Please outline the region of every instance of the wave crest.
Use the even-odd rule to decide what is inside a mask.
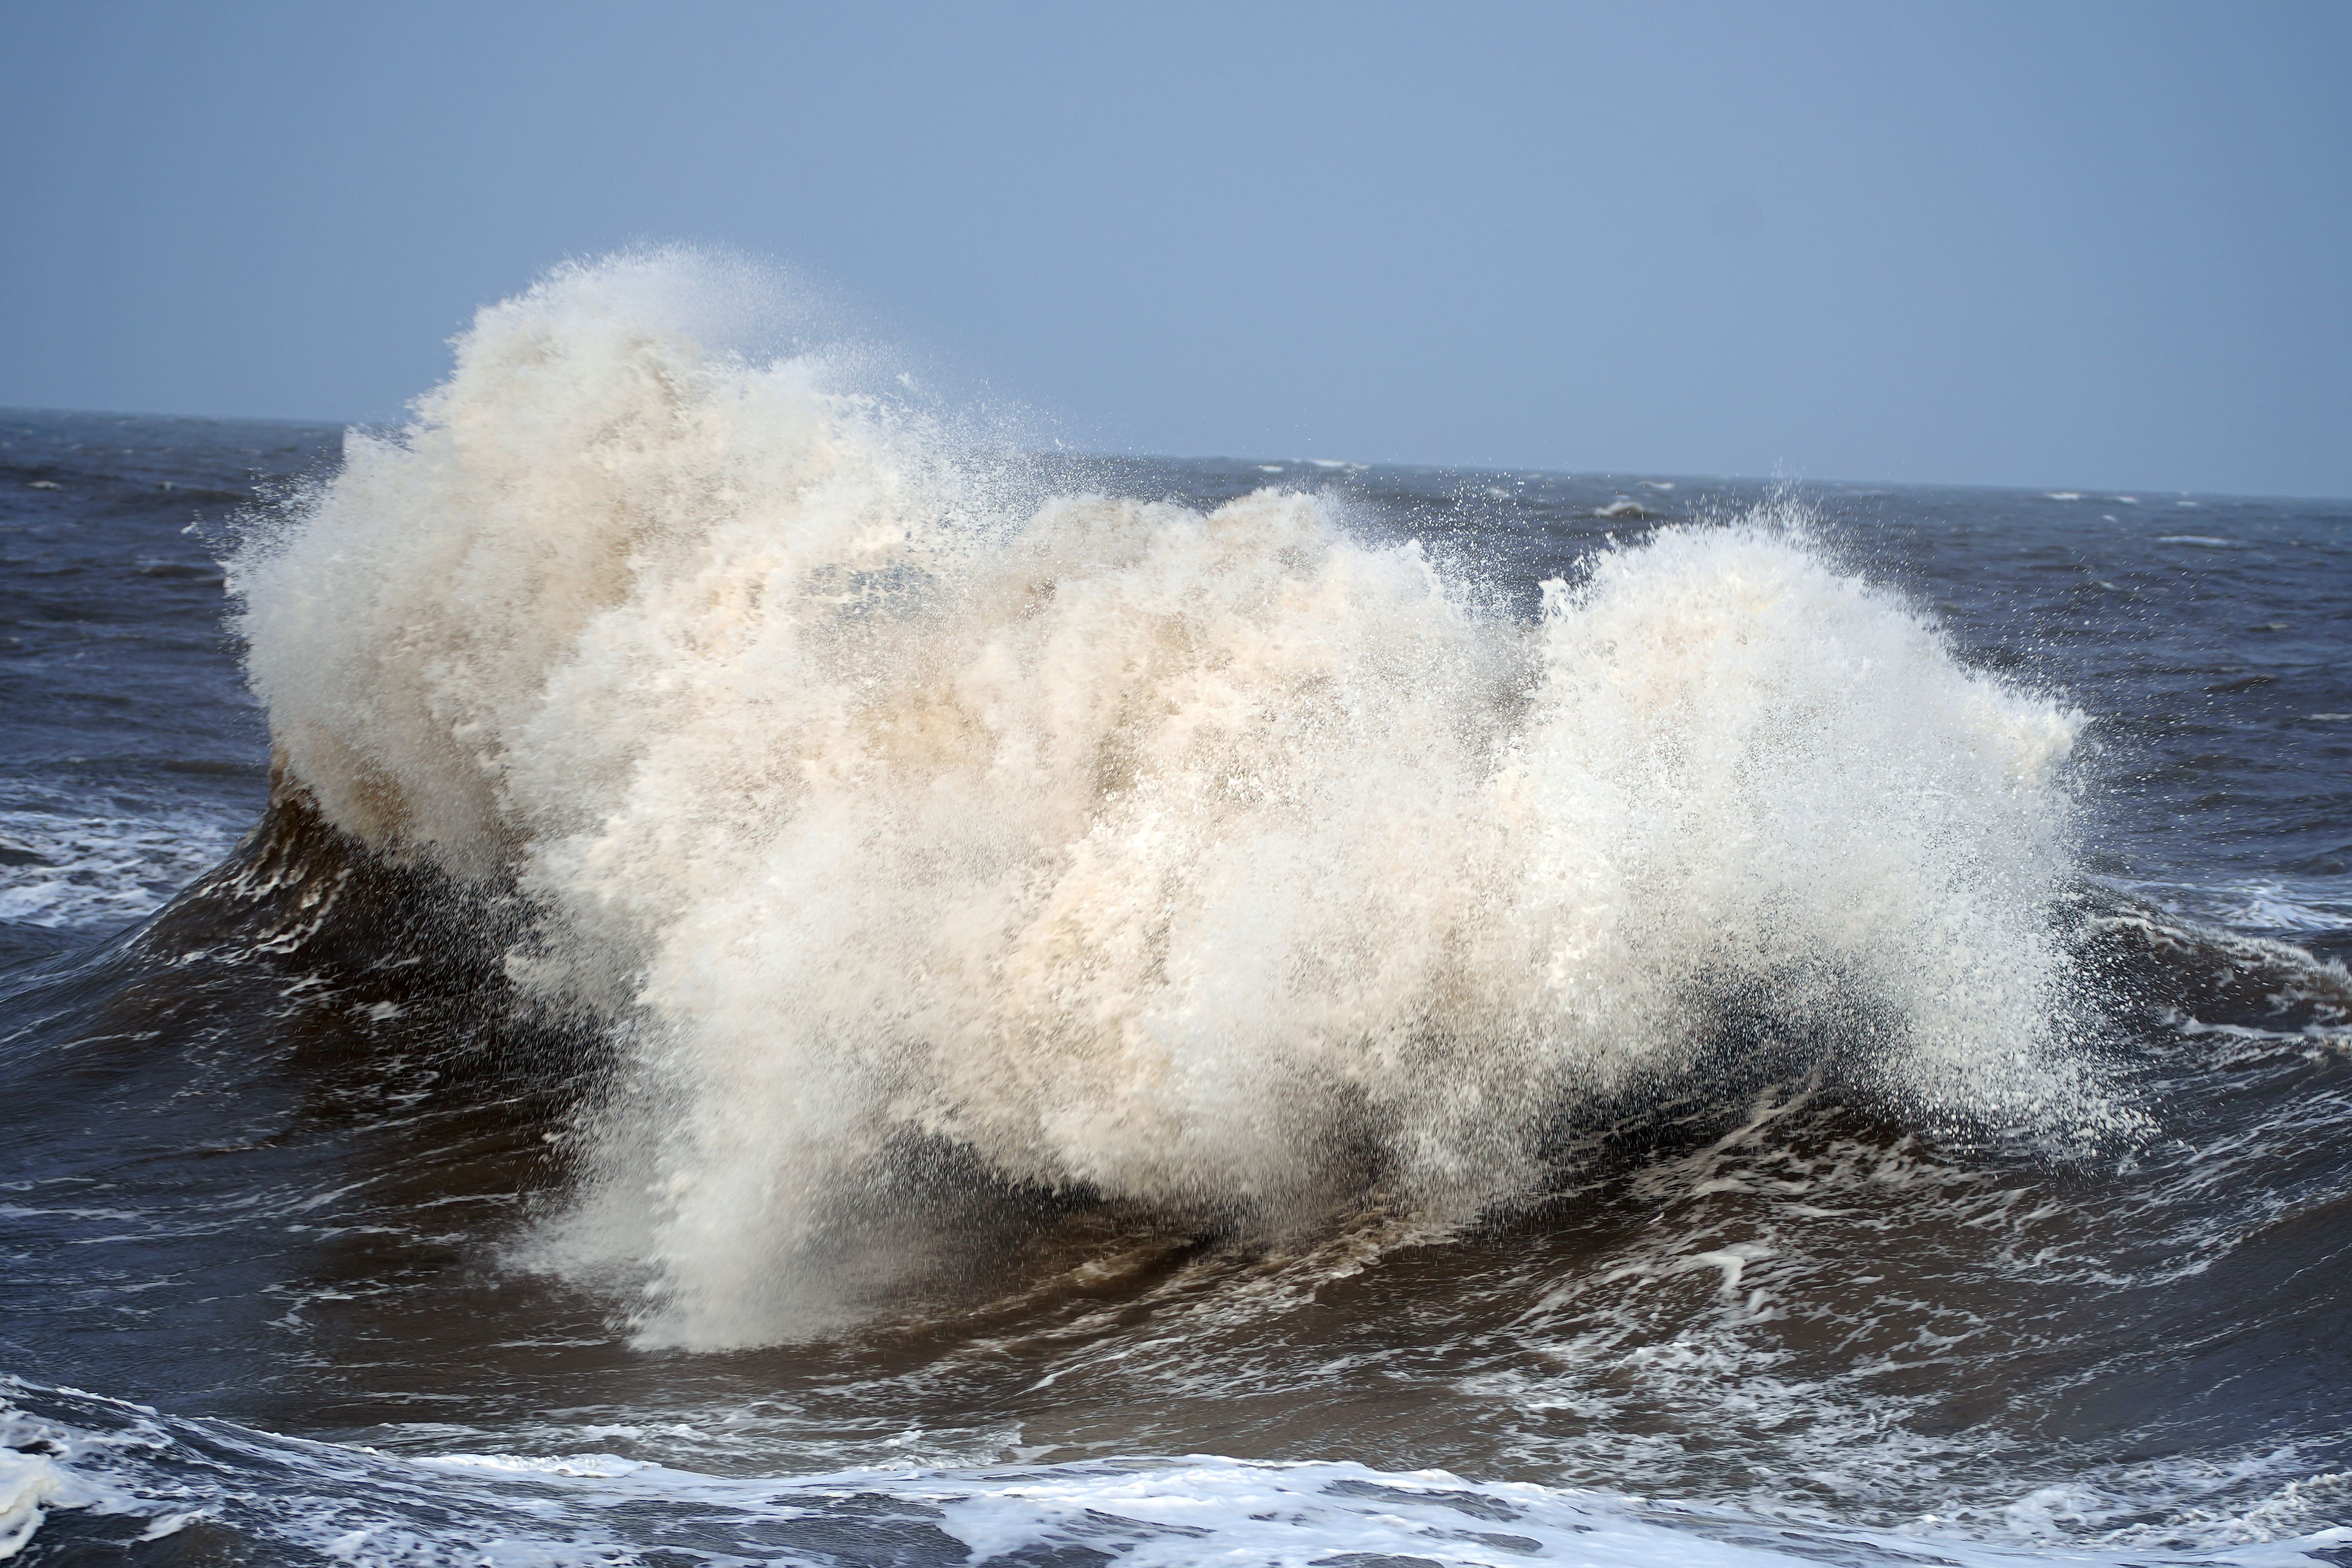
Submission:
[[[598,1124],[599,1175],[549,1255],[650,1267],[648,1338],[712,1345],[788,1337],[816,1311],[807,1265],[845,1221],[887,1205],[906,1148],[953,1146],[1007,1181],[1219,1214],[1279,1212],[1372,1184],[1428,1212],[1466,1214],[1527,1179],[1565,1105],[1687,1070],[1724,1045],[1727,1011],[1811,1040],[1922,1114],[2054,1125],[2096,1113],[2067,1044],[2067,973],[2046,910],[2066,873],[2064,762],[2078,720],[2049,700],[1966,668],[1903,601],[1825,563],[1789,507],[1606,551],[1516,622],[1411,546],[1370,541],[1316,497],[1268,489],[1209,511],[1092,494],[1044,500],[808,355],[761,361],[729,348],[742,278],[667,252],[568,270],[477,318],[452,375],[399,434],[354,437],[341,474],[292,501],[236,562],[243,629],[283,765],[344,831],[473,881],[511,877],[539,913],[510,968],[535,991],[594,1009],[628,1038],[628,1063]]]

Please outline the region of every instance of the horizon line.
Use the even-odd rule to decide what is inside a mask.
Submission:
[[[1117,451],[1059,445],[1017,451],[1028,457],[1105,458],[1145,462],[1318,467],[1327,471],[1375,469],[1448,474],[1644,480],[1771,486],[1888,486],[1914,489],[1961,489],[2010,491],[2042,499],[2063,501],[2102,499],[2130,505],[2141,504],[2132,490],[2171,497],[2199,497],[2234,501],[2321,502],[2352,505],[2352,495],[2182,488],[2163,486],[2123,486],[2076,482],[2082,488],[2026,483],[1965,480],[1714,474],[1668,469],[1627,469],[1390,460],[1357,460],[1289,455]],[[123,420],[157,420],[270,425],[314,430],[397,429],[399,422],[257,414],[204,414],[136,410],[61,408],[25,404],[0,404],[0,417],[23,414]]]

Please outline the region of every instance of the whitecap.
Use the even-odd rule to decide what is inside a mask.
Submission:
[[[0,920],[58,929],[84,929],[122,925],[149,914],[217,862],[237,837],[237,828],[191,811],[167,810],[147,817],[94,814],[62,798],[47,810],[29,801],[0,809]]]
[[[1787,504],[1603,550],[1518,623],[1410,545],[1360,539],[1318,497],[1269,488],[1207,511],[1094,494],[1008,497],[929,425],[841,391],[822,358],[751,361],[676,323],[730,315],[669,298],[713,285],[694,265],[658,256],[568,270],[477,319],[451,378],[396,437],[354,435],[341,476],[303,496],[235,564],[250,663],[284,766],[341,829],[469,878],[512,877],[543,915],[509,965],[522,986],[603,1014],[628,1043],[579,1207],[531,1256],[582,1277],[649,1265],[644,1343],[742,1346],[821,1333],[834,1309],[809,1249],[863,1204],[889,1212],[885,1152],[911,1129],[955,1143],[1004,1178],[1149,1205],[1258,1212],[1330,1190],[1335,1150],[1377,1139],[1391,1194],[1419,1215],[1466,1218],[1529,1180],[1563,1103],[1692,1064],[1702,1044],[1695,987],[1805,970],[1869,992],[1875,1073],[1918,1112],[2039,1125],[2105,1113],[2072,1057],[2042,912],[2064,870],[2072,711],[1966,665],[1907,602],[1832,567]]]

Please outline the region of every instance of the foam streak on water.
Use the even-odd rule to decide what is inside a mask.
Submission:
[[[185,810],[142,817],[88,814],[74,808],[37,810],[26,801],[15,810],[0,809],[0,919],[47,927],[103,927],[118,925],[150,913],[217,861],[238,834],[220,821]]]
[[[1669,1562],[1729,1568],[1809,1560],[1872,1568],[1964,1564],[1978,1568],[2049,1560],[2032,1542],[2033,1510],[2065,1509],[2073,1500],[2036,1497],[2019,1505],[2023,1539],[2006,1548],[1974,1544],[1934,1530],[1872,1531],[1528,1483],[1471,1483],[1441,1470],[1386,1472],[1343,1461],[1256,1464],[1204,1457],[954,1472],[877,1469],[788,1479],[712,1476],[592,1452],[556,1459],[466,1452],[411,1460],[271,1437],[224,1423],[176,1421],[139,1406],[8,1381],[0,1391],[0,1560],[33,1543],[111,1555],[166,1541],[197,1561],[249,1555],[374,1567],[459,1562],[506,1568],[614,1568],[652,1561],[718,1565],[765,1563],[1003,1568],[1042,1562],[1178,1568],[1212,1561],[1275,1568],[1512,1567],[1535,1561],[1597,1568]],[[2187,1550],[2124,1531],[2104,1543],[2119,1557],[2059,1549],[2063,1559],[2320,1568],[2352,1531],[2295,1531],[2305,1513],[2291,1485],[2272,1504]]]

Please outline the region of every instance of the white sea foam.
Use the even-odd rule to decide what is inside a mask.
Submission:
[[[94,1495],[46,1456],[0,1448],[0,1560],[16,1555],[31,1540],[47,1510],[86,1507]]]
[[[152,816],[94,814],[79,800],[20,799],[0,809],[0,920],[54,928],[90,928],[126,924],[154,910],[218,860],[238,835],[233,827],[190,811],[162,810]]]
[[[2352,929],[2352,883],[2337,877],[2287,880],[2271,878],[2210,883],[2171,882],[2149,880],[2113,881],[2110,884],[2168,912],[2239,931],[2308,934]]]
[[[2221,911],[2221,920],[2235,927],[2304,933],[2352,929],[2352,899],[2340,885],[2326,892],[2306,892],[2272,883],[2253,883],[2238,890],[2244,901]]]
[[[958,1469],[866,1469],[802,1477],[717,1475],[608,1454],[452,1453],[414,1459],[263,1433],[220,1421],[184,1422],[124,1403],[0,1382],[0,1432],[26,1451],[0,1448],[0,1560],[30,1547],[58,1512],[121,1518],[102,1550],[167,1538],[199,1523],[216,1536],[202,1551],[327,1558],[365,1568],[463,1562],[510,1568],[609,1568],[646,1560],[1015,1563],[1107,1557],[1141,1568],[1220,1563],[1276,1568],[1410,1563],[1498,1568],[1531,1562],[1591,1564],[1956,1563],[1986,1568],[2063,1556],[2088,1563],[2221,1563],[2316,1568],[2352,1535],[2325,1522],[2346,1490],[2343,1475],[2294,1470],[2284,1451],[2216,1477],[2182,1463],[2150,1476],[2176,1500],[2170,1518],[2113,1527],[2122,1501],[2095,1483],[2040,1488],[1984,1518],[1925,1517],[1900,1529],[1860,1528],[1788,1514],[1336,1461],[1267,1463],[1206,1456]],[[2222,1480],[2279,1479],[2250,1506],[2198,1506]],[[92,1424],[29,1414],[5,1394],[65,1407]]]
[[[1270,488],[1208,512],[1081,493],[1030,503],[817,357],[763,360],[728,348],[740,278],[669,252],[568,270],[477,319],[451,376],[398,435],[353,437],[343,471],[255,538],[235,566],[251,666],[282,760],[337,824],[389,852],[427,856],[461,878],[514,874],[545,915],[515,972],[539,992],[601,1009],[630,1042],[630,1066],[598,1131],[601,1178],[548,1257],[650,1266],[647,1339],[705,1345],[787,1338],[815,1321],[802,1260],[842,1218],[887,1204],[888,1152],[912,1135],[960,1144],[1006,1177],[1224,1214],[1285,1212],[1375,1171],[1397,1201],[1461,1214],[1511,1188],[1563,1104],[1686,1070],[1727,994],[1847,1044],[1863,1071],[1916,1114],[2060,1126],[2096,1113],[2064,1050],[2063,974],[2042,915],[2065,869],[2063,768],[2077,721],[2053,702],[1964,668],[1902,601],[1832,569],[1786,507],[1606,552],[1516,624],[1408,546],[1366,543],[1324,502]]]
[[[37,1416],[19,1406],[9,1396],[26,1387],[18,1378],[0,1374],[0,1562],[16,1558],[33,1543],[47,1518],[62,1511],[139,1517],[148,1521],[139,1540],[152,1541],[175,1532],[196,1516],[194,1511],[158,1504],[121,1479],[115,1462],[127,1452],[163,1445],[161,1430],[146,1407],[105,1401],[122,1417],[110,1431],[92,1430]]]

